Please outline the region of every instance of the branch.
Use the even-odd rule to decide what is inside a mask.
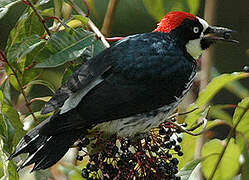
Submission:
[[[106,47],[110,47],[109,43],[106,40],[104,36],[92,21],[89,18],[88,23],[88,24],[92,30],[101,40]],[[68,0],[68,1],[74,10],[79,14],[83,16],[86,16],[84,12],[72,1],[74,0]]]
[[[199,108],[197,107],[192,110],[188,112],[182,113],[177,113],[167,118],[165,121],[169,122],[169,123],[174,125],[175,126],[183,132],[184,132],[190,135],[194,136],[198,136],[202,134],[204,134],[202,133],[206,130],[207,124],[207,117],[210,110],[210,107],[208,107],[208,109],[204,112],[204,116],[199,123],[195,126],[189,129],[186,129],[184,128],[180,125],[176,123],[171,121],[170,119],[174,119],[175,118],[179,115],[183,115],[187,113],[189,113],[194,111]],[[193,133],[192,131],[193,131],[200,127],[203,123],[203,127],[201,131],[197,133]]]
[[[48,27],[47,26],[44,19],[35,7],[31,0],[25,0],[27,1],[22,0],[22,2],[26,4],[27,5],[28,5],[32,8],[34,12],[38,17],[40,21],[43,25],[45,30],[50,37],[51,35],[51,34]]]
[[[2,51],[0,51],[0,59],[4,61],[10,68],[13,73],[13,74],[15,77],[21,92],[21,93],[23,96],[26,103],[26,106],[28,110],[37,124],[39,123],[32,110],[30,106],[30,103],[27,97],[21,82],[19,79],[17,74],[15,70],[8,61],[6,57]]]
[[[115,12],[118,2],[118,0],[110,0],[108,6],[106,14],[104,20],[103,25],[101,31],[105,36],[110,36],[111,28],[113,20],[113,19]]]

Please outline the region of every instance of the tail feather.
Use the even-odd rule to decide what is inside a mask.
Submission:
[[[62,133],[49,136],[39,134],[39,127],[37,127],[29,132],[26,136],[25,135],[19,143],[14,153],[10,155],[9,159],[11,159],[23,153],[28,153],[29,155],[27,158],[20,167],[20,169],[24,168],[24,167],[32,164],[35,163],[34,167],[33,167],[32,171],[36,170],[45,169],[52,166],[53,165],[63,157],[68,150],[78,138],[79,137],[81,136],[84,131],[78,130],[73,130]]]

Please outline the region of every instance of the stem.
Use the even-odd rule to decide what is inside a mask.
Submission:
[[[113,20],[113,19],[115,12],[118,2],[118,0],[110,0],[108,6],[106,14],[104,20],[103,25],[101,31],[105,36],[110,36],[111,28]]]
[[[211,175],[209,179],[207,180],[212,180],[220,163],[229,144],[229,143],[233,136],[236,129],[242,118],[247,111],[249,109],[245,109],[243,113],[241,113],[241,117],[240,115],[238,122],[235,125],[230,131],[228,136],[227,141],[223,147],[222,151],[221,152],[217,162]]]
[[[204,134],[202,133],[206,130],[207,124],[207,118],[210,108],[209,108],[205,111],[205,115],[204,116],[198,124],[190,129],[186,129],[184,128],[180,125],[176,123],[171,121],[170,119],[175,118],[172,116],[171,115],[169,119],[168,117],[166,121],[175,126],[183,132],[184,132],[190,135],[194,136],[198,136],[202,134]],[[200,127],[203,123],[203,127],[201,131],[197,133],[193,133],[190,131],[193,131]],[[174,115],[176,118],[177,114],[179,113],[176,113],[176,115]],[[194,111],[193,109],[192,111]]]
[[[51,35],[51,34],[47,25],[46,24],[44,19],[35,7],[31,0],[26,0],[26,2],[28,2],[30,7],[32,8],[34,12],[38,17],[40,21],[43,25],[45,30],[50,37]]]
[[[21,93],[23,96],[26,103],[26,106],[28,110],[37,124],[39,123],[32,110],[30,106],[30,103],[27,97],[23,87],[20,80],[19,79],[17,74],[15,70],[8,61],[6,57],[2,51],[0,51],[0,59],[3,59],[10,68],[17,81],[18,85],[20,88]]]
[[[109,44],[106,40],[104,36],[92,21],[89,18],[88,23],[88,24],[95,34],[100,38],[103,43],[107,48],[111,46]],[[74,0],[68,0],[68,1],[71,5],[74,10],[79,14],[83,16],[86,16],[84,12],[72,1]]]
[[[201,91],[206,88],[210,80],[211,69],[212,65],[213,48],[209,49],[209,50],[204,52],[201,59],[201,74],[200,91]],[[216,15],[216,0],[206,0],[205,3],[204,18],[208,23],[213,24],[214,24],[215,19]],[[204,135],[201,135],[197,140],[195,150],[194,158],[196,159],[200,159],[201,157],[201,151],[205,141]],[[202,180],[204,179],[203,175],[200,170],[198,173],[198,180]]]

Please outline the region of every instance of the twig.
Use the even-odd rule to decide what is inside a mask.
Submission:
[[[92,21],[89,18],[88,23],[88,24],[93,31],[101,40],[106,47],[110,47],[109,43],[106,40],[104,36]],[[68,1],[74,10],[79,14],[83,16],[86,16],[84,12],[71,0],[68,0]]]
[[[8,61],[6,57],[2,51],[0,51],[0,59],[3,59],[4,63],[5,61],[6,63],[10,68],[13,73],[13,74],[15,77],[19,87],[20,87],[21,94],[22,94],[26,103],[26,106],[28,110],[37,124],[39,123],[32,110],[30,106],[30,103],[27,97],[23,87],[20,80],[19,79],[17,74],[15,70]]]
[[[126,37],[110,37],[112,38],[107,38],[105,39],[109,42],[113,42],[121,40]]]
[[[87,12],[85,16],[88,17],[89,17],[90,13],[89,5],[88,4],[86,0],[83,0],[84,3],[86,7]]]
[[[101,32],[106,36],[110,36],[111,28],[113,20],[113,19],[115,12],[118,2],[118,0],[110,0],[108,6],[106,14],[104,20],[103,25],[101,29]]]
[[[243,113],[240,114],[242,115],[238,118],[239,120],[237,122],[230,131],[228,137],[227,136],[227,141],[223,147],[223,148],[221,152],[217,162],[211,175],[209,179],[207,180],[212,180],[220,163],[229,144],[229,143],[233,136],[236,129],[242,118],[248,110],[249,109],[245,109]]]
[[[50,37],[51,35],[51,34],[48,27],[45,22],[44,18],[42,16],[35,7],[31,0],[27,0],[25,1],[26,3],[25,4],[29,5],[33,10],[35,14],[36,14],[40,21],[42,23],[45,30]],[[22,2],[24,2],[23,0]]]
[[[184,128],[180,125],[176,123],[171,121],[170,119],[174,118],[180,114],[181,113],[177,113],[169,117],[164,121],[166,121],[172,124],[182,131],[183,132],[184,132],[190,135],[194,136],[198,136],[203,133],[206,129],[207,125],[207,117],[210,110],[210,106],[204,113],[204,117],[202,119],[202,121],[201,121],[195,126],[190,129],[186,129]],[[203,127],[201,131],[197,133],[193,133],[190,131],[193,131],[200,127],[203,123]],[[192,112],[194,111],[199,108],[196,108],[191,111]],[[187,112],[186,113],[182,113],[182,114],[186,114]]]

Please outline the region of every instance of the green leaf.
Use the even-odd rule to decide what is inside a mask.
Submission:
[[[180,176],[181,178],[181,180],[193,180],[197,179],[198,175],[198,172],[200,164],[200,160],[196,160],[192,161],[187,164],[178,172],[176,176]]]
[[[21,1],[19,0],[1,0],[0,3],[0,19],[4,17],[4,15],[8,12],[9,8],[19,2]]]
[[[237,174],[239,167],[239,157],[241,152],[237,144],[235,144],[234,139],[231,139],[225,152],[223,156],[217,169],[214,169],[218,161],[218,159],[224,146],[221,140],[213,139],[204,145],[202,151],[202,157],[205,158],[202,163],[202,171],[207,179],[209,179],[211,175],[211,174],[214,170],[216,171],[213,179],[211,180],[226,180],[231,179]]]
[[[183,137],[183,140],[181,144],[183,153],[184,153],[184,156],[180,157],[179,158],[179,168],[181,168],[185,166],[186,164],[187,163],[193,160],[194,159],[194,155],[196,142],[198,138],[198,136],[193,136],[185,133]]]
[[[44,32],[44,29],[42,24],[39,19],[30,7],[27,7],[27,8],[17,22],[16,26],[12,30],[10,33],[10,36],[9,36],[7,45],[6,50],[8,53],[8,49],[12,47],[13,45],[17,43],[21,43],[23,39],[27,38],[36,34],[37,35],[41,36]],[[36,8],[39,10],[39,7]]]
[[[244,162],[242,165],[242,180],[248,180],[249,178],[249,154],[247,146],[245,146],[243,150]]]
[[[8,179],[14,180],[18,180],[19,178],[18,174],[16,169],[17,169],[13,162],[14,161],[8,161],[8,156],[4,153],[3,148],[4,150],[4,143],[2,139],[0,139],[0,158],[2,166],[3,172],[3,177],[2,175],[1,180],[10,180]]]
[[[84,28],[88,23],[89,19],[89,18],[86,17],[81,15],[74,15],[73,18],[77,20],[81,21],[81,22]]]
[[[42,40],[38,35],[31,35],[31,36],[23,38],[21,42],[18,42],[9,47],[8,46],[7,52],[7,56],[8,60],[11,64],[20,63],[21,59],[25,56],[31,52],[37,47],[46,42],[44,41],[46,40]]]
[[[224,74],[217,77],[212,80],[204,90],[199,93],[199,96],[195,103],[188,108],[188,110],[190,110],[197,106],[200,108],[191,113],[189,113],[186,119],[186,123],[187,122],[191,125],[195,122],[201,117],[201,113],[203,112],[203,109],[208,102],[225,86],[231,82],[242,78],[246,78],[249,77],[249,75],[248,73],[236,72],[235,73],[229,74]]]
[[[229,113],[228,114],[225,110],[224,112],[224,109],[230,108],[229,105],[212,105],[209,111],[209,116],[213,117],[211,118],[219,119],[223,120],[230,124],[232,124],[232,118]]]
[[[245,98],[240,102],[235,110],[233,117],[233,123],[235,127],[237,124],[236,130],[244,134],[248,139],[249,137],[249,105],[249,97],[248,97],[246,98]]]
[[[61,31],[54,34],[51,37],[48,41],[45,46],[36,57],[36,61],[41,62],[34,67],[41,68],[47,68],[56,67],[61,65],[69,61],[75,60],[75,59],[79,57],[83,54],[88,52],[87,50],[86,52],[87,48],[88,47],[95,43],[95,41],[101,41],[96,39],[96,35],[93,33],[86,31],[82,29],[78,29],[76,30],[72,30],[68,32],[66,31]]]
[[[23,125],[20,120],[19,115],[16,110],[12,107],[6,104],[3,104],[2,111],[3,114],[5,118],[4,119],[4,120],[8,126],[8,132],[9,130],[8,139],[9,147],[12,148],[16,146],[21,138],[25,135],[25,131],[23,129]]]

